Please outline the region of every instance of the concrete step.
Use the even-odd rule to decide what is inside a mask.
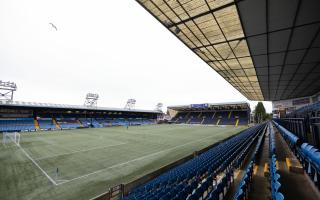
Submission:
[[[286,164],[290,172],[302,174],[304,173],[304,170],[302,166],[299,161],[295,158],[286,158]]]

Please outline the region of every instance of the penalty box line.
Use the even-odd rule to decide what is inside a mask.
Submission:
[[[112,166],[95,171],[78,177],[56,184],[59,185],[64,184],[69,182],[84,178],[92,175],[95,174],[99,173],[103,171],[117,167],[133,162],[140,160],[142,160],[146,158],[151,157],[158,154],[169,151],[194,143],[196,143],[203,140],[213,137],[216,137],[216,135],[212,135],[212,136],[205,137],[198,140],[196,140],[177,146],[167,149],[163,150],[153,153],[140,157],[122,163],[116,164]],[[228,131],[228,129],[227,128],[227,130],[220,132],[223,133]]]
[[[46,173],[46,171],[42,169],[38,163],[25,151],[21,146],[17,145],[22,151],[26,156],[27,158],[31,160],[34,165],[38,167],[43,174],[55,185],[59,185]]]

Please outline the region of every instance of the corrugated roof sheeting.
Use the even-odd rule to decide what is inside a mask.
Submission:
[[[161,113],[161,111],[153,110],[132,109],[115,108],[105,107],[93,107],[81,105],[76,105],[60,104],[44,103],[32,102],[12,101],[4,100],[0,100],[0,107],[21,107],[40,108],[47,108],[66,109],[77,109],[81,110],[100,111],[107,111],[136,112],[155,113]]]
[[[152,14],[175,35],[208,64],[212,68],[216,71],[233,86],[249,99],[254,100],[264,100],[250,53],[247,42],[245,38],[238,12],[235,2],[231,0],[139,0],[137,1]]]

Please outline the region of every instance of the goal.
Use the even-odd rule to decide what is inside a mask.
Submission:
[[[14,143],[18,146],[20,146],[20,134],[17,132],[4,132],[3,135],[3,144],[5,145],[13,142]]]

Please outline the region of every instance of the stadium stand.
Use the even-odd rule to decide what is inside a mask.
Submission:
[[[225,104],[193,104],[185,106],[178,106],[168,107],[169,110],[174,110],[178,113],[171,118],[171,123],[184,124],[194,124],[215,125],[231,125],[235,126],[242,125],[248,125],[249,118],[248,113],[250,113],[250,109],[247,103],[234,103],[230,104]],[[206,105],[206,107],[202,107],[197,105]]]
[[[263,137],[260,137],[253,153],[251,156],[249,165],[246,167],[244,176],[243,176],[237,189],[234,196],[234,200],[241,200],[248,196],[249,191],[250,192],[252,180],[253,178],[253,169],[256,158],[258,152],[261,147],[262,141],[264,137],[264,135],[261,136]]]
[[[106,118],[96,118],[96,121],[104,127],[107,127],[112,125],[112,121],[114,120],[108,118],[104,119]]]
[[[37,119],[37,120],[39,124],[40,129],[49,130],[57,129],[56,128],[56,127],[54,123],[53,122],[52,118],[39,118],[41,119]]]
[[[218,145],[213,147],[204,153],[170,170],[148,182],[132,190],[127,197],[123,197],[124,200],[143,199],[188,199],[186,200],[196,199],[217,200],[226,197],[233,184],[231,184],[234,180],[234,171],[241,166],[248,162],[240,181],[237,185],[232,199],[239,200],[247,199],[252,192],[252,182],[254,174],[254,169],[257,157],[262,148],[262,145],[266,132],[268,136],[268,146],[269,155],[268,168],[270,191],[270,197],[274,200],[282,200],[286,198],[281,190],[282,186],[282,181],[278,165],[277,152],[283,151],[283,145],[277,149],[276,144],[276,139],[272,123],[268,123],[250,128],[244,131],[240,134]],[[318,188],[317,182],[319,176],[320,154],[319,150],[306,143],[301,144],[301,140],[292,133],[281,126],[277,122],[272,121],[276,128],[299,158],[305,168],[306,172]],[[304,196],[309,194],[299,191],[293,193]],[[287,179],[290,174],[284,174],[285,180],[285,184],[288,184]],[[285,185],[285,191],[288,195],[288,185]],[[254,147],[253,153],[248,152]],[[257,187],[257,182],[253,184]],[[296,182],[293,184],[300,184]],[[263,185],[267,188],[269,186]]]
[[[236,121],[235,120],[232,116],[232,111],[226,111],[222,112],[218,112],[218,114],[217,112],[218,118],[220,118],[220,120],[219,124],[222,125],[235,125]]]
[[[247,125],[248,121],[247,112],[237,112],[238,116],[237,119],[234,114],[229,115],[230,112],[226,111],[218,111],[216,112],[189,112],[181,113],[177,116],[172,119],[172,122],[177,123],[199,124],[209,124],[216,125],[219,118],[220,120],[219,125],[234,125],[236,124],[236,120],[239,118],[241,122],[240,125]]]
[[[188,112],[180,112],[182,113],[178,113],[172,120],[173,122],[178,123],[186,123],[188,119],[188,115],[191,113]]]
[[[311,145],[307,143],[303,143],[301,146],[301,150],[300,148],[297,152],[301,161],[305,167],[305,169],[308,174],[313,181],[318,187],[320,189],[319,185],[319,181],[318,181],[320,173],[320,150]]]
[[[315,115],[317,111],[320,111],[320,102],[315,102],[315,103],[308,105],[298,109],[293,112],[292,111],[289,115],[288,113],[288,117],[303,117],[305,114],[314,112]]]
[[[103,119],[105,118],[97,118],[96,121],[104,127],[113,126],[125,126],[129,125],[131,126],[144,125],[153,124],[155,123],[154,120],[139,118],[115,118],[113,119],[109,118]]]
[[[239,125],[247,125],[248,123],[248,119],[249,121],[247,113],[241,112],[237,112],[237,114],[239,121]]]
[[[87,128],[91,127],[91,119],[83,118],[79,118],[80,123],[81,123],[84,128]]]
[[[216,112],[203,112],[202,115],[203,119],[202,124],[214,124],[215,118],[214,119]]]
[[[320,102],[315,102],[315,103],[302,107],[301,108],[289,113],[283,118],[281,118],[281,120],[274,120],[279,123],[286,129],[292,132],[293,133],[304,142],[310,143],[319,149],[320,147]]]
[[[100,128],[104,126],[103,125],[99,123],[100,122],[96,119],[92,118],[93,119],[90,119],[92,127],[96,128]]]
[[[302,164],[306,173],[308,174],[310,178],[314,183],[316,187],[320,190],[320,186],[319,183],[318,178],[320,174],[320,150],[311,145],[307,143],[302,143],[302,140],[299,138],[293,133],[286,129],[277,122],[281,122],[282,121],[278,120],[277,121],[273,121],[273,122],[281,134],[282,136],[288,144],[293,153],[296,155]]]
[[[130,192],[128,197],[124,197],[123,200],[144,199],[159,199],[163,200],[168,199],[189,199],[187,200],[203,198],[204,199],[218,199],[219,195],[225,196],[225,188],[228,188],[232,179],[233,173],[233,169],[231,166],[239,167],[247,154],[250,148],[265,126],[266,125],[259,125],[248,129],[224,142],[221,143],[202,154],[190,160],[183,164],[176,167],[148,182],[147,183],[136,188]]]
[[[286,156],[293,160],[298,157],[306,172],[319,189],[319,177],[317,161],[319,161],[320,137],[320,91],[319,50],[319,14],[320,2],[315,0],[305,1],[259,1],[255,0],[237,1],[199,1],[193,0],[181,3],[163,3],[163,1],[154,1],[146,0],[137,2],[193,52],[245,96],[250,100],[269,101],[280,104],[274,107],[278,112],[273,114],[282,119],[274,120],[273,125],[268,124],[270,133],[269,146],[263,150],[270,149],[270,153],[268,161],[270,175],[271,199],[320,199],[311,189],[303,175],[294,175],[286,168],[278,170],[276,166],[277,161],[284,162]],[[179,119],[180,113],[193,112],[202,112],[202,116],[206,116],[201,124],[234,125],[243,125],[248,124],[249,117],[248,113],[237,113],[236,109],[227,107],[220,109],[209,104],[200,104],[196,105],[172,106],[173,123],[181,123],[198,122],[195,118],[186,117]],[[213,121],[207,117],[206,111],[212,111],[217,113]],[[245,193],[239,199],[248,199]],[[250,71],[250,77],[242,78]],[[245,63],[240,61],[246,54]],[[228,116],[223,112],[233,111]],[[233,49],[231,44],[233,42],[237,43]],[[236,47],[243,42],[242,48]],[[279,178],[281,174],[281,188]],[[217,34],[211,34],[217,30]],[[231,53],[226,55],[226,51]],[[236,66],[238,70],[234,70]]]
[[[17,118],[13,119],[0,119],[0,131],[3,132],[20,131],[35,131],[34,119],[32,118]]]
[[[85,106],[80,106],[53,104],[48,104],[24,102],[12,101],[14,102],[0,101],[0,132],[27,131],[48,130],[65,129],[88,128],[98,128],[110,126],[142,125],[155,124],[158,115],[163,114],[159,111],[139,110],[130,110],[100,107],[94,108],[89,108]],[[3,116],[11,116],[9,118]]]
[[[189,120],[190,118],[189,123],[192,124],[199,124],[201,123],[203,118],[201,116],[202,113],[200,112],[191,112],[189,116]]]
[[[73,129],[80,128],[81,126],[81,125],[78,120],[77,120],[74,118],[56,118],[56,120],[61,129]]]

